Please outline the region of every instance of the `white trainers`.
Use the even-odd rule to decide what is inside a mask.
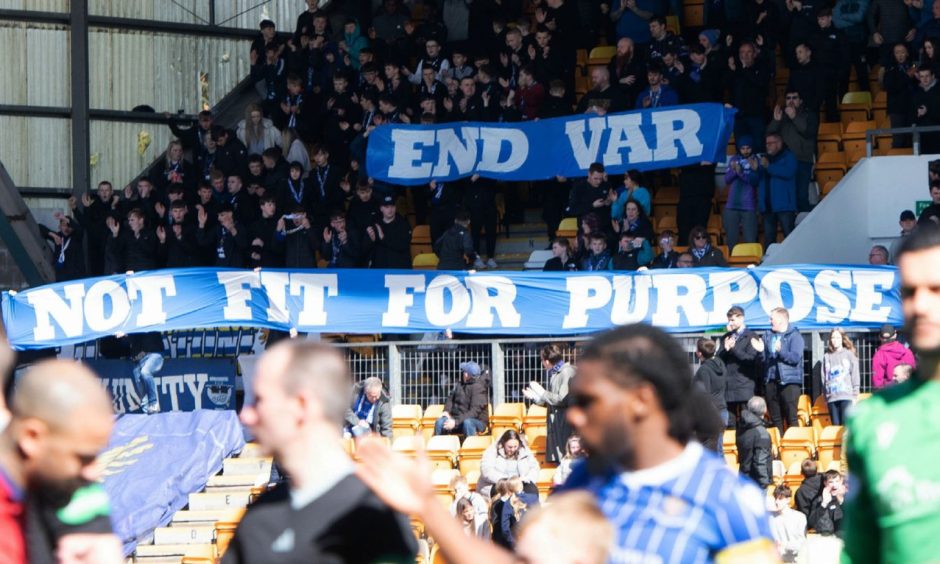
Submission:
[[[160,412],[160,408],[158,404],[153,404],[144,409],[144,413],[149,415],[154,414],[156,414]]]
[[[493,258],[489,258],[486,263],[487,268],[494,269],[498,268],[497,264]]]
[[[484,263],[480,257],[478,256],[475,260],[474,265],[474,269],[479,270],[485,269],[486,267]]]

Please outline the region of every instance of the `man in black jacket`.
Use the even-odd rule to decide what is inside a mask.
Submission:
[[[206,150],[205,143],[205,134],[210,132],[213,125],[213,116],[211,111],[207,110],[199,112],[196,122],[190,122],[190,126],[186,128],[181,128],[179,123],[173,119],[175,117],[168,113],[164,113],[165,118],[168,119],[168,124],[170,129],[174,136],[178,138],[182,144],[184,150],[192,151],[193,160],[198,155]]]
[[[216,143],[216,155],[214,163],[214,167],[226,174],[237,174],[243,172],[247,150],[244,144],[229,130],[221,126],[213,126],[211,134]]]
[[[764,418],[767,409],[765,400],[759,396],[755,396],[748,401],[738,426],[736,434],[740,474],[751,477],[763,490],[772,483],[772,457],[770,436],[765,427]]]
[[[159,252],[163,263],[169,268],[190,267],[199,266],[201,257],[196,237],[196,229],[192,222],[187,220],[188,209],[186,203],[178,199],[171,204],[167,226],[159,225],[155,231],[159,242]]]
[[[260,199],[260,206],[261,217],[252,224],[249,234],[251,241],[251,255],[249,261],[253,267],[283,268],[285,264],[285,258],[282,249],[275,244],[275,237],[280,219],[277,215],[277,208],[274,196],[266,195]]]
[[[316,268],[317,264],[316,258],[317,242],[315,238],[316,231],[312,228],[309,218],[300,203],[289,210],[291,213],[283,216],[277,221],[275,237],[275,250],[283,252],[284,258],[284,266],[288,268]]]
[[[442,415],[435,423],[435,435],[461,433],[467,436],[473,436],[483,431],[488,423],[488,390],[485,382],[480,378],[482,371],[478,363],[471,361],[460,364],[461,378],[447,398]]]
[[[408,269],[412,268],[410,250],[412,231],[409,222],[397,213],[395,199],[391,196],[385,196],[382,200],[380,208],[381,217],[375,224],[366,228],[367,242],[373,247],[371,267],[385,269]]]
[[[330,161],[330,151],[326,145],[317,145],[310,151],[314,165],[308,177],[314,193],[313,198],[313,224],[318,230],[326,225],[330,219],[329,215],[332,210],[343,209],[350,189],[348,181],[344,183],[343,169]]]
[[[86,191],[81,197],[82,207],[73,207],[74,214],[79,223],[86,232],[90,249],[104,249],[110,233],[105,218],[112,217],[119,218],[120,214],[113,209],[117,203],[117,197],[113,192],[112,184],[107,181],[103,181],[98,184],[95,197]],[[89,276],[99,276],[105,273],[105,253],[99,252],[94,252],[89,254]]]
[[[457,213],[452,227],[433,243],[433,249],[439,260],[438,270],[466,270],[469,264],[475,263],[476,254],[473,248],[472,238],[469,230],[470,222],[469,214],[464,210]]]
[[[345,212],[336,209],[330,216],[330,225],[324,228],[320,251],[321,256],[328,262],[328,268],[355,268],[359,266],[361,258],[361,242],[359,234],[347,228]]]
[[[158,241],[154,232],[147,227],[144,215],[141,211],[135,208],[128,213],[127,218],[128,229],[122,230],[120,223],[112,217],[108,217],[107,222],[111,235],[108,239],[106,247],[107,251],[112,254],[116,261],[114,273],[122,271],[143,271],[156,269],[158,265],[157,257],[158,249]]]
[[[739,110],[735,117],[734,132],[735,138],[740,138],[745,135],[751,135],[758,146],[753,147],[755,152],[762,152],[764,147],[765,129],[766,98],[770,82],[770,74],[758,60],[757,48],[751,42],[742,42],[739,48],[737,61],[733,55],[728,60],[728,73],[725,79],[730,88],[730,103]]]
[[[218,209],[217,215],[218,223],[214,228],[208,225],[208,219],[205,209],[199,208],[198,213],[198,219],[197,240],[199,245],[214,250],[214,266],[223,267],[243,268],[245,262],[245,258],[249,245],[247,230],[234,220],[234,210],[230,204],[222,204]]]
[[[579,224],[584,216],[590,213],[595,213],[598,217],[601,226],[606,233],[612,229],[610,218],[611,198],[610,187],[607,181],[604,165],[598,162],[590,165],[586,179],[576,183],[570,193],[568,207],[566,211],[568,216],[575,216],[579,218]]]
[[[923,126],[929,126],[940,125],[940,87],[938,87],[934,68],[929,65],[924,65],[917,69],[918,86],[914,90],[912,97],[912,113],[914,117],[914,125]],[[940,152],[940,134],[934,133],[923,133],[921,137],[921,153],[927,154]]]
[[[746,328],[744,310],[738,306],[732,306],[727,313],[727,332],[723,335],[718,355],[726,365],[726,386],[725,397],[730,416],[737,418],[748,400],[755,395],[762,395],[763,390],[756,387],[761,380],[760,361],[761,355],[751,346],[751,340],[759,335]]]
[[[83,249],[83,231],[76,221],[65,216],[61,211],[56,211],[53,216],[58,222],[59,230],[55,232],[43,225],[39,225],[40,232],[43,238],[51,240],[55,246],[53,253],[53,264],[56,274],[56,281],[60,282],[84,278],[86,274],[85,265],[85,257]],[[74,203],[74,198],[70,198],[70,203]]]

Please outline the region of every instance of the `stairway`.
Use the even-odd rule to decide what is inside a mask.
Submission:
[[[542,209],[525,209],[524,223],[510,225],[508,237],[501,235],[497,238],[495,259],[499,267],[498,270],[518,271],[523,270],[524,265],[533,250],[542,250],[548,247],[549,243],[544,222],[541,217]]]
[[[250,501],[263,491],[270,478],[272,461],[271,457],[263,457],[257,444],[248,443],[238,456],[224,459],[222,473],[211,477],[202,491],[190,494],[188,506],[174,515],[168,526],[155,529],[151,544],[138,544],[132,562],[168,564],[214,562],[227,547],[237,525]]]

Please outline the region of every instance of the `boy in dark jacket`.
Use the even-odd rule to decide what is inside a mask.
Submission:
[[[816,460],[806,459],[801,464],[801,472],[804,478],[795,495],[795,500],[796,508],[809,518],[813,505],[818,503],[823,486],[823,476],[818,473]]]
[[[410,249],[412,234],[411,227],[407,220],[397,213],[395,200],[393,196],[385,196],[381,202],[380,210],[381,216],[374,224],[366,228],[367,242],[372,248],[372,256],[371,267],[385,269],[410,269],[412,265]]]
[[[726,384],[726,369],[722,360],[716,356],[717,345],[712,339],[699,338],[696,345],[696,356],[701,364],[694,376],[693,381],[709,394],[712,403],[720,415],[723,425],[722,432],[718,437],[718,451],[722,452],[723,440],[723,432],[728,424],[728,412],[725,398]]]
[[[355,268],[359,266],[361,251],[361,245],[359,234],[347,228],[345,213],[338,209],[330,215],[330,225],[324,228],[320,251],[322,257],[327,260],[329,268]]]
[[[453,226],[434,242],[433,249],[439,260],[438,270],[466,270],[468,265],[473,263],[473,260],[476,256],[469,228],[470,224],[469,214],[465,211],[461,211],[456,214]]]
[[[737,444],[740,474],[751,477],[763,490],[772,483],[772,464],[771,441],[770,436],[764,425],[764,416],[767,410],[766,402],[758,395],[749,400],[740,420],[737,431]]]

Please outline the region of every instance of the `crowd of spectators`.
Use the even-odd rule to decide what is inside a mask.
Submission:
[[[71,217],[60,215],[57,228],[43,233],[53,244],[59,280],[166,266],[234,266],[411,268],[411,224],[396,207],[406,193],[414,223],[430,225],[431,241],[449,267],[496,268],[497,192],[504,192],[506,222],[519,222],[524,205],[542,208],[547,236],[553,241],[562,217],[578,216],[579,233],[562,256],[564,269],[597,270],[687,266],[689,257],[671,254],[672,246],[688,246],[692,265],[723,265],[716,241],[697,242],[694,231],[707,226],[715,190],[715,163],[705,162],[667,174],[607,176],[601,164],[592,165],[586,179],[558,178],[532,183],[525,203],[518,183],[499,183],[478,176],[408,188],[383,184],[369,177],[365,156],[369,135],[379,124],[533,120],[584,112],[594,114],[699,102],[719,102],[734,105],[737,148],[723,179],[729,195],[721,213],[727,247],[758,240],[762,217],[765,246],[793,229],[797,213],[811,210],[810,185],[820,111],[830,120],[839,120],[838,100],[851,86],[866,91],[876,62],[892,126],[940,124],[940,100],[934,74],[935,43],[940,32],[940,7],[901,0],[814,2],[763,0],[705,4],[704,27],[683,25],[681,3],[648,0],[590,3],[575,0],[406,2],[385,0],[379,5],[336,1],[322,10],[312,1],[291,30],[279,32],[274,21],[264,20],[250,50],[251,72],[261,99],[245,108],[245,118],[232,129],[217,123],[207,110],[189,127],[167,114],[175,139],[161,162],[122,190],[102,181],[96,192],[70,201]],[[650,194],[668,185],[679,185],[675,231],[655,234]],[[577,52],[604,43],[617,46],[608,66],[579,67]],[[775,75],[787,71],[789,79],[782,99],[776,100]],[[579,93],[577,74],[590,74],[590,89]],[[669,30],[666,15],[675,16],[683,34]],[[937,140],[925,134],[924,151]],[[899,135],[894,144],[902,146],[911,141]],[[462,228],[451,229],[459,215]]]

